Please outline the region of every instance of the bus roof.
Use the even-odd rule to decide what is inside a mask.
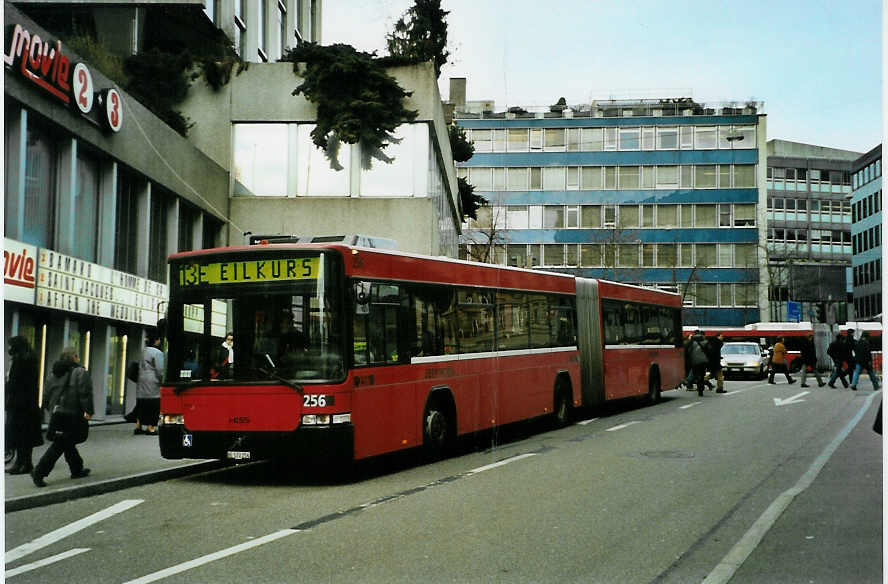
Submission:
[[[474,262],[441,256],[429,256],[396,250],[351,246],[338,243],[270,243],[264,244],[224,247],[175,253],[169,256],[169,261],[180,261],[207,256],[257,254],[269,251],[336,250],[345,258],[354,258],[345,262],[346,275],[434,284],[448,284],[572,294],[576,292],[576,276],[570,274]],[[681,306],[680,294],[623,283],[599,280],[602,297],[613,297],[672,306]]]

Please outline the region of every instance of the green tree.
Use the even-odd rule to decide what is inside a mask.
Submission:
[[[403,89],[385,70],[386,60],[376,58],[374,54],[358,51],[350,45],[340,44],[324,46],[314,43],[300,43],[297,47],[288,51],[281,61],[293,62],[294,73],[304,79],[303,83],[293,91],[292,95],[304,94],[306,98],[317,106],[316,127],[311,133],[313,143],[323,150],[335,170],[342,170],[337,155],[341,141],[350,144],[361,143],[363,168],[371,168],[373,158],[389,163],[394,160],[383,152],[389,144],[400,142],[393,134],[397,127],[416,118],[419,112],[404,108],[403,100],[412,94]]]
[[[458,188],[462,210],[463,218],[468,217],[473,219],[477,219],[476,213],[478,208],[487,205],[487,201],[483,196],[479,195],[474,192],[475,187],[468,182],[465,178],[458,177]]]
[[[387,46],[390,56],[420,62],[433,61],[436,77],[440,76],[441,67],[446,64],[449,56],[447,48],[447,26],[446,17],[450,12],[442,10],[440,0],[415,0],[414,6],[408,9],[400,19],[395,23],[393,32],[386,36]]]
[[[469,160],[474,154],[474,146],[472,142],[468,140],[465,129],[454,124],[448,127],[448,134],[453,158],[455,162],[464,162]]]

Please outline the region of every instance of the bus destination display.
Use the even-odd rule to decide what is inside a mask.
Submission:
[[[180,265],[178,271],[178,282],[181,287],[237,283],[252,283],[312,279],[318,279],[320,257],[311,258],[293,258],[221,262],[205,264],[192,263]]]

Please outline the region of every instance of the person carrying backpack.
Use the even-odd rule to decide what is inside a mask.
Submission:
[[[692,384],[696,381],[698,395],[702,397],[705,385],[705,378],[706,368],[709,363],[709,356],[707,352],[708,345],[701,330],[694,333],[688,346],[689,358],[691,364]]]

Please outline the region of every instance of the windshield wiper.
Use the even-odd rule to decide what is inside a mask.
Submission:
[[[280,382],[296,391],[301,395],[304,393],[303,387],[295,382],[286,379],[279,375],[274,371],[276,367],[268,352],[263,355],[272,368],[267,370],[259,367],[258,371],[263,374],[267,375],[273,379]]]

